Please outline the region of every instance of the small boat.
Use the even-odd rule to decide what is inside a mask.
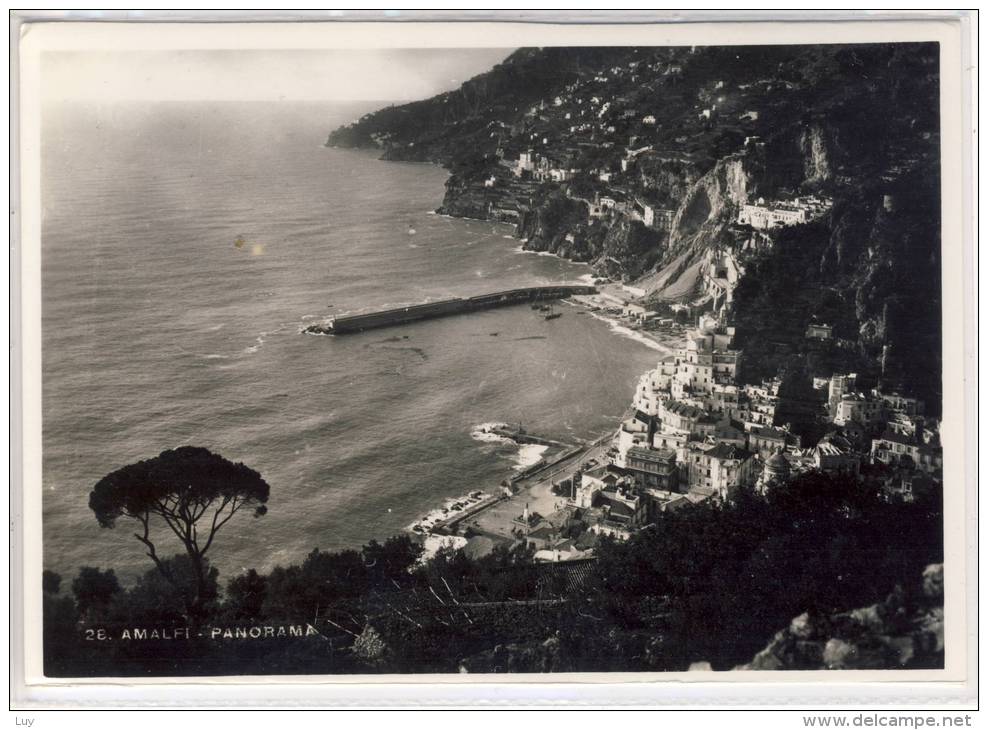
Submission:
[[[562,313],[560,312],[555,312],[551,306],[548,309],[548,313],[543,316],[546,321],[555,319],[561,317]]]

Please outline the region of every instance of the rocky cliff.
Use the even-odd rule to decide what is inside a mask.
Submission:
[[[722,240],[725,230],[735,221],[740,206],[747,202],[750,172],[746,170],[746,157],[743,153],[728,156],[717,161],[713,168],[688,188],[673,218],[669,238],[669,257],[682,253],[684,249],[691,247],[699,252],[708,245]]]
[[[438,161],[451,170],[440,212],[513,223],[525,246],[591,263],[598,274],[639,283],[653,299],[710,302],[702,270],[705,251],[733,249],[743,270],[783,275],[788,289],[775,288],[773,308],[761,307],[755,290],[733,298],[732,315],[747,323],[740,334],[753,346],[782,341],[787,352],[806,355],[799,335],[808,321],[831,318],[866,370],[935,402],[939,401],[939,185],[938,54],[936,44],[870,44],[866,46],[792,46],[724,48],[599,48],[523,49],[452,93],[370,114],[330,134],[328,145],[377,147],[384,158]],[[762,235],[736,226],[739,206],[755,200],[784,201],[804,193],[831,197],[833,210],[812,230],[769,232],[770,245],[749,245]],[[778,238],[803,238],[812,255],[778,242]],[[746,327],[757,310],[765,327]]]

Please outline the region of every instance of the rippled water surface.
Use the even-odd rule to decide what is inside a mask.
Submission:
[[[224,575],[300,560],[312,548],[339,548],[394,534],[448,497],[495,486],[525,457],[514,446],[471,439],[475,425],[493,421],[516,422],[556,438],[593,436],[617,424],[640,373],[654,364],[656,352],[611,332],[606,324],[567,306],[563,317],[547,322],[524,305],[336,338],[298,334],[305,324],[342,312],[546,283],[579,281],[588,268],[552,257],[522,253],[508,226],[436,216],[447,173],[431,165],[380,162],[370,153],[321,148],[326,132],[368,109],[304,104],[169,104],[49,108],[45,113],[43,160],[43,268],[44,538],[46,567],[71,576],[81,564],[112,567],[127,578],[151,566],[126,525],[101,530],[87,506],[88,493],[99,477],[123,465],[185,443],[204,446],[259,470],[272,486],[268,515],[258,520],[240,516],[223,529],[212,557]]]

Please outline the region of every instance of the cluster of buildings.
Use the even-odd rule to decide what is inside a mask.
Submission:
[[[919,399],[874,388],[865,393],[858,389],[857,376],[853,373],[834,375],[825,385],[827,392],[827,408],[830,419],[843,433],[852,453],[858,456],[860,462],[882,467],[880,475],[887,493],[910,501],[919,493],[942,481],[943,460],[938,421],[925,416],[925,404]]]
[[[788,475],[787,466],[772,460],[779,453],[799,445],[799,440],[786,430],[772,427],[778,396],[778,380],[747,387],[736,382],[742,353],[733,347],[734,330],[711,317],[704,317],[677,353],[668,356],[640,378],[634,397],[632,415],[621,424],[605,463],[589,463],[558,486],[574,510],[579,511],[591,534],[624,537],[655,519],[655,513],[709,500],[729,500],[739,487],[760,485]]]
[[[711,247],[704,255],[700,268],[701,281],[702,289],[712,303],[714,312],[725,312],[733,300],[733,293],[744,272],[743,267],[736,252],[732,250],[719,247]]]
[[[634,200],[633,213],[636,218],[642,221],[645,226],[651,228],[661,231],[669,231],[671,230],[676,211],[668,208],[661,208],[636,197]]]
[[[536,550],[537,559],[557,561],[588,556],[601,535],[625,537],[653,521],[658,513],[708,501],[729,501],[741,488],[771,489],[803,471],[860,474],[879,481],[888,497],[910,500],[943,479],[938,424],[925,416],[921,401],[875,388],[864,392],[853,373],[817,379],[819,421],[828,424],[824,436],[808,444],[779,418],[781,382],[777,378],[754,384],[738,381],[744,354],[734,344],[735,329],[721,319],[743,274],[747,254],[772,246],[773,231],[816,221],[830,211],[833,200],[816,194],[766,201],[763,197],[741,206],[735,222],[746,227],[733,245],[709,249],[697,274],[705,298],[693,302],[718,314],[702,317],[679,350],[663,358],[638,381],[629,415],[621,424],[606,458],[590,461],[554,486],[563,504],[551,514],[513,514],[515,535]],[[765,123],[757,102],[765,92],[793,90],[792,83],[771,79],[738,86],[716,80],[697,94],[694,119],[672,140],[660,108],[641,95],[622,95],[601,86],[618,77],[680,76],[683,67],[676,57],[620,65],[570,84],[557,95],[532,105],[520,122],[495,131],[499,169],[483,182],[498,205],[491,213],[501,220],[517,219],[542,182],[565,183],[566,195],[585,204],[590,225],[630,218],[654,230],[670,232],[676,219],[675,203],[640,181],[662,166],[692,164],[696,140],[705,140],[713,129],[733,132],[747,150],[765,148],[758,135]],[[657,313],[616,298],[611,304],[624,316],[643,326],[656,323]],[[804,332],[807,340],[825,342],[835,338],[833,325],[811,321]],[[882,205],[892,211],[896,200],[887,194]],[[571,243],[582,233],[576,230],[565,233]]]
[[[543,560],[562,560],[591,555],[594,542],[601,534],[624,538],[653,520],[658,513],[709,500],[728,501],[744,486],[763,491],[781,487],[793,474],[813,470],[834,474],[863,474],[879,482],[888,498],[912,499],[942,480],[942,458],[937,423],[924,417],[923,401],[876,388],[865,394],[856,390],[857,375],[839,375],[815,380],[822,416],[831,426],[816,444],[806,445],[786,426],[775,426],[781,381],[775,379],[756,384],[740,384],[737,376],[743,353],[734,347],[734,328],[705,315],[677,352],[666,357],[639,379],[630,416],[622,422],[606,459],[585,463],[577,472],[557,485],[557,491],[567,499],[566,520],[577,519],[587,528],[581,539],[568,538],[560,527],[542,524],[533,544]]]
[[[753,204],[743,204],[739,212],[737,222],[741,225],[748,225],[756,229],[761,230],[804,224],[821,217],[832,207],[832,199],[810,195],[796,198],[791,200],[766,202],[764,198],[760,198]]]
[[[570,167],[566,167],[554,162],[549,157],[536,153],[531,149],[521,153],[513,168],[514,175],[519,178],[530,179],[540,182],[566,182],[572,179],[580,170]]]
[[[678,202],[661,196],[642,182],[664,163],[690,164],[695,151],[709,143],[713,131],[730,132],[732,137],[745,140],[742,149],[761,144],[758,135],[764,114],[763,97],[773,86],[759,83],[737,85],[728,80],[714,80],[698,89],[693,100],[697,117],[682,130],[682,135],[671,138],[661,105],[656,107],[652,96],[642,94],[639,78],[657,88],[677,84],[687,58],[684,52],[644,56],[579,78],[530,105],[519,120],[491,122],[490,137],[497,140],[495,155],[503,177],[493,173],[482,182],[489,215],[496,220],[517,220],[533,203],[529,184],[550,183],[566,185],[578,180],[579,194],[591,198],[590,189],[601,195],[600,205],[589,205],[588,223],[633,218],[659,233],[671,232]],[[824,197],[806,196],[767,202],[763,199],[741,206],[737,222],[761,231],[808,222],[826,213],[832,202]],[[780,90],[792,85],[778,80]],[[715,276],[710,283],[715,286],[721,283]]]
[[[676,210],[659,207],[636,196],[621,188],[612,187],[606,196],[596,193],[593,199],[581,199],[587,204],[589,220],[600,219],[606,219],[618,216],[642,222],[645,226],[656,231],[668,233],[671,229],[675,218]]]
[[[486,197],[492,200],[491,217],[500,220],[517,219],[519,210],[527,206],[500,200],[528,183],[553,183],[566,185],[579,176],[600,193],[600,204],[589,205],[588,224],[598,220],[633,219],[658,232],[669,233],[675,217],[675,200],[641,200],[649,195],[633,169],[643,162],[638,158],[668,157],[668,151],[656,149],[663,137],[663,120],[660,112],[637,93],[611,83],[621,77],[633,82],[639,75],[668,84],[682,73],[682,62],[676,54],[667,58],[639,59],[572,82],[555,94],[535,102],[525,111],[524,118],[513,123],[495,122],[490,136],[497,139],[496,156],[507,174],[502,178],[492,174],[483,181]],[[681,148],[689,136],[708,137],[713,126],[725,125],[750,137],[751,127],[761,113],[720,80],[697,93],[698,122],[686,132],[686,137],[676,138],[674,157],[680,164],[692,156]],[[827,204],[822,199],[800,198],[792,201],[746,206],[741,217],[760,229],[805,222],[818,214],[812,206]],[[714,112],[723,120],[713,122]],[[613,147],[613,155],[601,154]]]

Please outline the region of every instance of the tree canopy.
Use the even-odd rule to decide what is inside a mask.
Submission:
[[[259,473],[241,463],[234,463],[204,448],[184,446],[162,452],[159,456],[122,467],[101,479],[90,494],[89,505],[101,527],[113,528],[120,516],[137,520],[141,529],[133,535],[147,548],[147,554],[168,581],[176,585],[179,578],[158,555],[152,530],[162,522],[184,547],[192,563],[195,580],[186,609],[193,615],[206,597],[208,580],[205,557],[220,529],[236,514],[246,508],[253,509],[255,517],[265,514],[270,487]],[[175,585],[184,593],[186,587]]]

